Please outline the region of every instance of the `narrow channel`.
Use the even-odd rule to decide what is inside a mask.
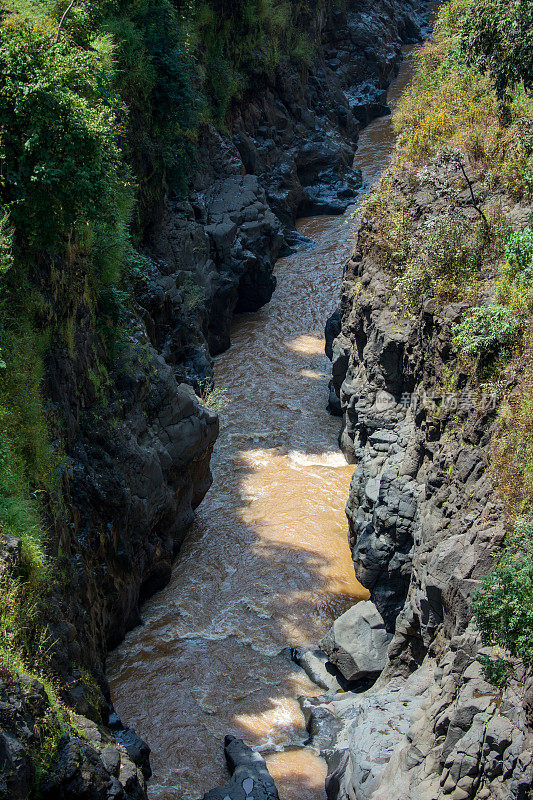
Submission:
[[[196,520],[181,551],[169,585],[143,607],[143,625],[130,632],[121,647],[109,656],[108,673],[117,713],[152,746],[150,796],[156,800],[195,800],[227,778],[223,755],[223,736],[231,732],[264,753],[282,800],[323,800],[326,766],[317,753],[303,745],[307,734],[297,698],[323,693],[281,651],[285,648],[315,646],[337,616],[368,593],[355,579],[347,538],[344,508],[352,472],[337,447],[339,422],[325,412],[329,368],[324,352],[323,323],[336,307],[344,263],[352,248],[354,234],[350,208],[344,217],[320,217],[301,220],[297,229],[315,245],[279,261],[276,267],[278,286],[271,302],[259,312],[242,316],[234,324],[231,349],[215,360],[215,384],[225,392],[227,405],[221,412],[221,432],[213,458],[214,485],[197,512]],[[374,120],[361,134],[356,161],[368,186],[377,178],[389,160],[393,142],[391,118]],[[393,107],[412,73],[412,57],[417,48],[410,48],[388,96]]]

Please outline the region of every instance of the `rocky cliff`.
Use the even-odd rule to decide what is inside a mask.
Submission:
[[[230,115],[231,136],[207,125],[201,133],[197,174],[187,197],[168,196],[144,234],[145,269],[134,281],[134,302],[120,322],[126,335],[108,342],[81,287],[77,294],[66,280],[51,284],[48,273],[62,265],[42,263],[32,278],[43,299],[42,325],[53,308],[57,324],[69,331],[66,342],[50,347],[45,362],[44,391],[61,466],[57,496],[50,499],[50,549],[58,570],[46,597],[46,648],[52,682],[48,688],[34,677],[1,676],[2,713],[0,797],[24,798],[36,782],[43,797],[137,798],[145,795],[145,778],[149,776],[148,747],[118,720],[110,706],[103,665],[106,653],[138,619],[141,600],[164,584],[194,511],[210,485],[209,459],[217,433],[217,417],[200,398],[211,375],[211,357],[228,347],[232,314],[253,310],[268,302],[275,287],[273,267],[278,254],[298,242],[292,224],[299,214],[343,211],[362,182],[352,165],[358,130],[376,114],[385,113],[385,89],[399,66],[402,43],[419,38],[424,24],[423,6],[415,0],[353,0],[319,19],[320,41],[312,67],[305,73],[286,62],[278,66],[274,78],[261,78],[264,88],[243,99]],[[23,573],[19,542],[6,535],[3,568],[14,576]]]
[[[333,694],[306,704],[314,743],[324,752],[329,764],[327,797],[357,800],[517,799],[529,797],[532,779],[531,734],[525,667],[516,660],[512,679],[503,688],[489,682],[481,665],[494,651],[483,646],[470,609],[480,576],[489,572],[505,535],[505,514],[489,465],[500,395],[487,387],[487,395],[464,367],[453,344],[453,328],[469,304],[467,299],[421,294],[407,305],[388,255],[395,244],[380,227],[379,202],[371,197],[358,233],[356,249],[346,266],[339,312],[327,323],[328,349],[333,361],[333,392],[342,413],[341,446],[348,460],[356,465],[346,509],[356,577],[370,590],[378,619],[382,617],[392,638],[377,683],[366,692]],[[424,247],[435,220],[453,214],[455,226],[472,226],[480,215],[472,208],[472,196],[463,179],[451,184],[443,169],[432,166],[415,173],[396,161],[374,196],[386,197],[390,208],[403,208],[402,244],[409,240],[412,252]],[[518,230],[526,224],[532,207],[516,200],[472,170],[469,174],[474,195],[485,211],[503,208],[509,225]],[[492,296],[495,257],[481,276],[480,295]],[[352,642],[352,661],[358,657],[358,642]]]
[[[202,130],[197,172],[190,195],[183,201],[167,200],[165,208],[147,235],[149,253],[164,261],[189,291],[195,286],[194,303],[199,314],[201,330],[211,356],[229,347],[232,313],[256,310],[270,299],[275,287],[273,268],[277,257],[299,241],[293,225],[299,216],[326,213],[342,213],[354,198],[361,185],[361,174],[352,168],[360,128],[377,116],[387,113],[386,89],[399,68],[402,44],[419,40],[427,28],[424,0],[383,0],[376,5],[360,0],[350,2],[322,13],[316,21],[319,42],[314,60],[304,73],[288,60],[279,65],[273,77],[259,76],[257,90],[247,93],[231,112],[230,137],[209,126]],[[193,360],[192,373],[208,374],[205,357],[195,352],[187,357]]]

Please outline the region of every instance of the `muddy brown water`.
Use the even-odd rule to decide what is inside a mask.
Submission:
[[[339,422],[325,412],[329,368],[324,352],[323,323],[336,307],[343,267],[353,243],[353,224],[349,212],[343,217],[320,217],[301,220],[297,228],[316,245],[277,262],[278,287],[270,303],[257,313],[242,316],[234,323],[231,349],[215,360],[216,385],[226,392],[227,406],[221,412],[221,432],[212,461],[214,481],[182,548],[169,585],[143,607],[143,625],[130,632],[108,661],[108,674],[116,711],[152,746],[150,796],[156,800],[195,800],[227,779],[223,753],[224,734],[233,733],[264,753],[282,800],[323,800],[326,765],[312,748],[304,747],[305,725],[297,698],[323,693],[288,658],[278,655],[283,648],[315,646],[338,615],[369,593],[356,581],[346,534],[345,504],[353,468],[347,465],[337,446]],[[361,133],[356,159],[366,184],[372,184],[388,162],[393,142],[390,116],[376,120]],[[389,103],[394,104],[412,72],[411,50],[389,94]]]

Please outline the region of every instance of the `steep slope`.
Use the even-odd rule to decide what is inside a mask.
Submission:
[[[329,696],[309,710],[314,740],[324,751],[330,766],[328,798],[408,800],[526,798],[533,783],[528,652],[512,643],[514,619],[506,613],[504,573],[479,596],[480,581],[501,558],[503,541],[518,511],[527,516],[529,496],[523,473],[528,441],[519,406],[529,378],[530,296],[508,279],[513,248],[526,237],[531,214],[526,164],[531,150],[517,132],[531,115],[531,106],[518,87],[509,115],[499,117],[490,81],[465,65],[457,51],[458,20],[468,5],[452,1],[441,13],[435,44],[428,45],[398,118],[399,140],[392,164],[364,206],[355,250],[346,268],[339,313],[328,323],[329,347],[333,362],[333,389],[342,409],[341,447],[356,466],[346,507],[355,569],[393,636],[383,672],[370,691]],[[523,533],[509,563],[519,575],[528,533]],[[522,450],[511,451],[507,429],[519,426]],[[502,617],[507,638],[497,637],[487,620]],[[509,589],[528,607],[527,583]],[[524,638],[532,641],[525,615],[520,624]],[[515,484],[504,483],[514,468]]]
[[[194,178],[193,189],[185,203],[169,200],[148,234],[149,252],[185,273],[186,285],[199,288],[202,310],[202,327],[212,356],[228,348],[232,313],[256,310],[270,299],[276,283],[272,273],[277,256],[298,240],[292,225],[299,216],[316,213],[339,213],[347,207],[361,185],[361,175],[352,168],[359,128],[371,119],[388,111],[384,105],[387,87],[399,67],[402,43],[419,40],[426,24],[423,3],[411,0],[407,2],[347,2],[335,10],[322,9],[312,21],[317,44],[314,55],[306,69],[287,59],[280,63],[273,74],[252,75],[257,85],[229,110],[231,138],[209,126],[201,130],[198,159],[200,166]]]

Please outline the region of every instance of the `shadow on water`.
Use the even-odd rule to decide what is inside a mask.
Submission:
[[[300,745],[306,737],[304,722],[295,697],[321,693],[285,655],[277,655],[283,648],[317,642],[334,618],[357,600],[356,592],[332,587],[327,575],[334,567],[334,560],[309,548],[264,540],[259,529],[244,524],[239,514],[228,513],[219,521],[218,538],[205,553],[204,532],[193,530],[184,550],[186,561],[176,572],[170,585],[144,609],[144,626],[131,632],[110,664],[114,697],[119,711],[154,748],[151,796],[157,798],[195,798],[225,780],[226,773],[222,750],[223,737],[229,732],[268,753],[287,745]],[[275,772],[282,798],[322,798],[324,774],[320,764],[305,755],[297,759],[291,752]],[[202,568],[195,569],[194,562],[202,558]]]

